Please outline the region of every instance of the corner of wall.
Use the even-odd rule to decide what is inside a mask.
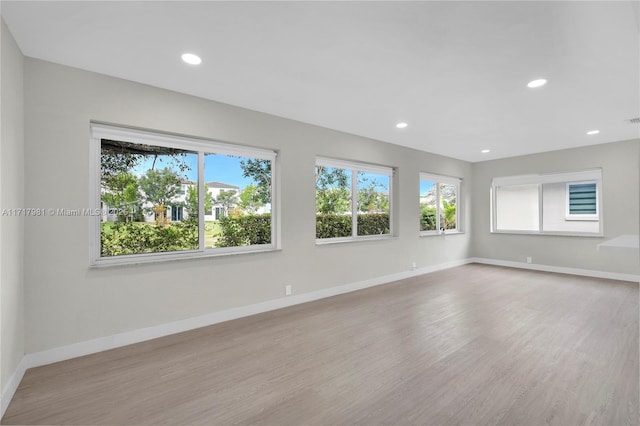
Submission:
[[[527,269],[526,259],[542,268],[566,268],[576,271],[589,271],[632,279],[640,273],[637,251],[621,251],[599,250],[600,243],[625,235],[638,235],[640,228],[638,209],[640,204],[638,187],[640,179],[639,173],[640,139],[620,141],[473,163],[472,168],[473,181],[472,198],[474,212],[471,230],[471,257],[511,264],[519,264]],[[550,173],[595,169],[601,167],[603,175],[602,181],[604,237],[557,235],[494,234],[490,232],[491,211],[490,188],[492,178],[500,176],[512,176],[525,174]],[[615,208],[623,205],[627,208]]]
[[[24,308],[24,217],[20,214],[3,214],[0,221],[0,390],[0,409],[3,414],[24,373],[24,351],[25,347]],[[24,57],[3,19],[0,16],[0,56],[0,135],[2,142],[0,149],[0,205],[2,209],[19,209],[24,208]]]

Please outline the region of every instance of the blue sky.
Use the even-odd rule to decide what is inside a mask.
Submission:
[[[380,192],[389,193],[389,180],[388,176],[384,175],[366,172],[358,172],[359,188],[368,187],[371,182],[373,182],[375,186],[375,190]],[[350,187],[351,182],[350,182],[352,174],[351,170],[346,170],[346,175],[348,180],[348,184]],[[327,167],[326,170],[328,173],[332,172],[335,168]],[[328,186],[331,187],[338,187],[338,183],[333,183],[335,184]]]
[[[254,182],[251,178],[243,178],[240,164],[241,158],[224,155],[216,155],[210,154],[205,156],[205,182],[215,181],[237,186],[241,189]],[[197,154],[186,154],[185,162],[191,169],[179,174],[185,176],[188,180],[197,181]],[[156,169],[162,169],[168,167],[173,170],[179,171],[175,161],[171,156],[158,156],[155,166]],[[133,170],[133,174],[140,176],[150,169],[153,163],[153,157],[147,157]]]
[[[389,176],[365,172],[360,172],[358,177],[359,183],[358,188],[360,189],[369,187],[370,183],[374,183],[374,189],[379,192],[389,193]]]
[[[242,189],[248,185],[254,183],[252,179],[242,177],[242,170],[240,166],[240,162],[243,158],[225,155],[211,154],[205,155],[205,182],[210,182],[215,181],[237,186]],[[387,176],[371,173],[361,173],[358,179],[367,178],[367,187],[369,182],[375,182],[375,190],[383,192],[389,192],[389,181]],[[192,181],[197,181],[197,154],[193,153],[180,160],[185,162],[191,168],[179,174]],[[168,167],[179,172],[178,165],[173,157],[164,155],[157,156],[155,168],[159,170]],[[150,169],[153,163],[153,156],[144,158],[132,172],[135,176],[140,176]],[[431,185],[423,191],[423,184],[428,183],[422,180],[420,189],[421,194],[433,186],[433,182],[427,182]],[[349,170],[347,174],[350,180],[351,173]]]
[[[420,194],[421,196],[426,195],[427,192],[432,189],[435,184],[434,182],[430,181],[420,180]]]

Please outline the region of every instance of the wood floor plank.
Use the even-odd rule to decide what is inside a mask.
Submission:
[[[640,425],[639,393],[639,284],[473,264],[241,319],[28,370],[2,420],[2,424],[137,425],[206,425],[251,424],[282,425],[474,424],[569,425]]]

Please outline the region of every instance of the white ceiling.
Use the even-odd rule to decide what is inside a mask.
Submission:
[[[165,1],[119,2],[4,1],[1,13],[25,55],[161,87],[222,102],[473,162],[639,137],[639,127],[624,120],[640,116],[640,52],[637,2],[212,2]],[[198,67],[185,65],[179,58],[184,51],[199,54],[204,62]],[[526,82],[544,76],[550,82],[540,89],[527,89]],[[398,120],[410,123],[404,130],[394,128]],[[598,136],[586,136],[586,130],[600,129]],[[479,153],[484,148],[492,149],[490,154]]]

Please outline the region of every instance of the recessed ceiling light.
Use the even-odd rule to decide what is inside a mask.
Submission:
[[[594,135],[600,133],[600,131],[596,129],[592,130],[591,130],[586,133],[588,135]]]
[[[532,81],[531,81],[526,85],[530,88],[535,88],[540,87],[546,84],[548,80],[544,79],[537,79]]]
[[[490,149],[485,149],[481,150],[481,153],[485,154],[490,152]]]
[[[184,53],[181,57],[184,62],[191,65],[197,65],[201,63],[202,61],[200,57],[194,54],[190,53]]]
[[[396,124],[396,127],[400,129],[406,128],[409,125],[405,122],[400,122]]]

